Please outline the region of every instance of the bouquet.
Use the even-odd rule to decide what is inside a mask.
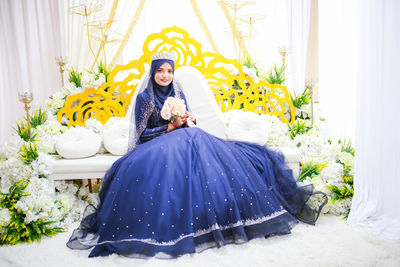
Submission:
[[[180,117],[183,119],[183,123],[189,126],[189,127],[193,127],[195,126],[194,119],[190,113],[186,111],[186,106],[184,100],[183,100],[179,98],[172,97],[168,97],[164,103],[163,107],[161,111],[161,117],[166,120],[170,121],[176,127],[174,123],[177,118]]]
[[[168,97],[165,102],[161,111],[161,117],[166,120],[168,120],[172,122],[179,117],[185,116],[186,114],[186,106],[183,99],[178,98],[174,97]]]

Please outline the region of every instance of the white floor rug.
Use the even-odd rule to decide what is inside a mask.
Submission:
[[[315,227],[300,223],[295,227],[290,235],[276,237],[255,239],[245,244],[237,245],[230,245],[220,248],[210,249],[198,254],[188,255],[173,260],[147,259],[149,260],[127,258],[116,255],[102,258],[87,258],[89,251],[70,250],[64,245],[70,236],[70,232],[60,234],[52,238],[44,238],[41,243],[37,243],[0,247],[0,266],[26,266],[33,267],[38,266],[42,267],[51,266],[94,266],[98,267],[107,266],[203,266],[207,267],[218,266],[340,266],[387,266],[400,267],[400,243],[384,241],[379,239],[362,228],[352,227],[338,217],[325,215],[320,217]]]

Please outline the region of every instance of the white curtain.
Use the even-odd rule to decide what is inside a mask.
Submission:
[[[320,105],[320,115],[327,120],[330,135],[334,137],[352,139],[354,142],[355,120],[355,105],[356,99],[355,95],[357,70],[356,63],[356,34],[355,23],[356,9],[354,0],[338,0],[334,1],[326,0],[319,0],[319,86],[318,90]]]
[[[244,6],[237,11],[237,26],[242,35],[246,36],[244,42],[254,62],[262,69],[266,71],[272,67],[274,63],[280,63],[281,57],[278,52],[278,48],[282,46],[289,46],[288,27],[285,1],[273,0],[263,0]],[[134,59],[139,58],[142,53],[142,47],[144,42],[149,34],[160,32],[164,28],[175,25],[187,31],[191,37],[201,43],[202,47],[202,51],[214,51],[198,21],[191,5],[190,1],[174,0],[167,1],[147,0],[144,6],[142,14],[122,55],[119,60],[119,64],[125,64]],[[197,0],[196,2],[208,28],[221,54],[227,58],[236,58],[231,28],[217,0]],[[251,17],[256,20],[252,26],[252,39],[249,38],[250,30],[250,24],[245,22]],[[233,20],[234,13],[232,9],[228,9]]]
[[[400,214],[399,201],[400,177],[400,128],[399,121],[400,77],[399,73],[400,51],[400,2],[396,0],[375,1],[371,0],[357,1],[357,9],[360,15],[358,20],[359,42],[358,46],[359,52],[359,79],[357,89],[357,97],[358,101],[357,110],[355,178],[355,193],[349,218],[350,222],[356,225],[360,224],[370,226],[372,231],[383,238],[400,241]]]
[[[37,108],[53,93],[59,90],[61,86],[60,74],[54,58],[60,55],[60,41],[58,33],[59,29],[58,6],[58,2],[50,0],[38,0],[34,1],[22,0],[1,0],[0,5],[0,91],[0,145],[8,140],[16,121],[21,121],[24,115],[23,104],[18,101],[18,92],[29,90],[33,92],[34,96],[32,107]]]
[[[288,77],[286,85],[291,92],[295,92],[297,95],[303,92],[305,88],[305,82],[306,62],[308,41],[309,33],[310,11],[311,4],[310,0],[304,0],[300,1],[296,0],[287,0],[288,24],[290,37],[289,42],[289,52],[287,62],[287,71]]]
[[[86,0],[70,0],[66,1],[60,1],[59,11],[61,28],[60,29],[62,49],[62,56],[66,56],[69,67],[73,67],[80,71],[91,70],[95,59],[98,52],[102,35],[101,30],[96,26],[105,26],[108,20],[114,1],[110,0],[84,1]],[[106,58],[107,64],[112,60],[112,57],[118,48],[120,43],[123,38],[131,20],[135,13],[139,1],[119,0],[117,6],[113,20],[111,30],[107,30],[108,41],[105,45],[105,50],[108,57]],[[90,42],[94,55],[92,53],[89,47],[87,23],[85,16],[76,14],[76,12],[84,13],[84,4],[86,4],[88,12],[88,18]],[[104,64],[103,52],[97,59],[97,63],[101,58]]]

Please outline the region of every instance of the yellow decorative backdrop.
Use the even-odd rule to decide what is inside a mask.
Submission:
[[[159,52],[167,51],[175,53],[177,57],[175,64],[176,69],[182,66],[192,66],[198,69],[204,75],[217,102],[223,112],[235,109],[239,109],[278,116],[284,123],[292,123],[295,117],[295,109],[290,99],[286,87],[281,85],[273,85],[261,80],[255,83],[251,77],[243,73],[242,66],[236,59],[226,59],[222,55],[210,52],[202,52],[201,44],[194,39],[183,29],[175,26],[163,29],[160,33],[155,33],[148,36],[143,46],[143,56],[125,65],[117,65],[108,76],[107,82],[97,89],[87,89],[83,92],[68,97],[64,106],[58,113],[57,118],[60,123],[64,115],[70,120],[68,126],[83,125],[88,118],[95,118],[104,123],[112,116],[125,116],[126,111],[131,102],[131,99],[140,79],[150,64],[152,55]],[[285,111],[289,111],[290,119],[284,117]]]

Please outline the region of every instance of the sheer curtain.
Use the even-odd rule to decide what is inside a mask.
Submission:
[[[34,99],[32,103],[32,108],[38,108],[45,100],[49,96],[60,89],[61,85],[60,75],[58,71],[58,67],[55,62],[55,57],[60,55],[60,41],[58,33],[59,29],[58,6],[58,2],[50,0],[33,1],[13,0],[0,1],[0,56],[1,56],[0,67],[0,145],[7,141],[11,133],[16,121],[21,121],[24,115],[23,104],[18,101],[18,93],[27,90],[31,90],[34,95]]]
[[[355,125],[356,77],[357,73],[356,60],[356,36],[355,21],[356,9],[354,0],[338,0],[334,1],[326,0],[319,0],[318,4],[319,12],[319,86],[318,90],[321,112],[321,116],[327,119],[330,136],[341,138],[345,137],[354,140]]]
[[[93,64],[95,59],[89,47],[86,22],[85,16],[76,14],[72,11],[84,12],[83,4],[86,4],[90,15],[88,16],[89,28],[91,46],[95,55],[98,53],[101,37],[101,30],[96,26],[103,26],[107,23],[114,1],[108,0],[99,0],[90,2],[82,0],[72,0],[64,1],[60,0],[59,5],[61,45],[62,49],[62,56],[67,57],[68,65],[81,71],[85,70],[91,70]],[[111,28],[112,29],[107,31],[108,41],[105,46],[105,50],[108,57],[106,59],[108,64],[110,62],[114,53],[116,52],[123,37],[135,12],[138,1],[122,0],[118,0]],[[104,64],[103,53],[98,59],[103,59]]]
[[[295,92],[297,95],[304,91],[305,85],[306,62],[308,41],[309,34],[310,12],[311,3],[310,0],[296,1],[298,0],[286,0],[287,7],[289,35],[290,33],[289,44],[289,49],[287,71],[288,77],[286,85],[291,92]]]
[[[359,69],[357,93],[358,104],[357,108],[355,178],[355,193],[349,218],[349,222],[356,225],[369,225],[372,231],[383,238],[400,241],[400,210],[399,206],[400,172],[400,130],[398,110],[400,95],[400,78],[398,66],[400,59],[400,2],[396,0],[375,1],[371,0],[365,0],[357,2],[357,8],[360,14],[358,19],[359,41],[358,47],[360,52],[358,61]]]

